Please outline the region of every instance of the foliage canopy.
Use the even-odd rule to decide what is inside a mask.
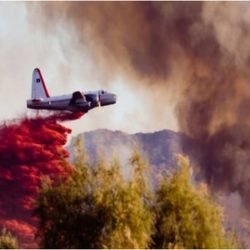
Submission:
[[[227,236],[224,231],[223,224],[223,214],[222,208],[213,202],[212,198],[204,184],[196,186],[193,184],[192,175],[192,169],[187,158],[178,155],[177,159],[179,168],[175,173],[165,177],[156,193],[155,211],[157,216],[156,221],[156,231],[154,237],[154,248],[186,248],[190,249],[205,248],[234,248],[235,244],[232,238]]]
[[[39,220],[38,236],[41,248],[235,248],[236,244],[223,230],[223,211],[218,205],[214,203],[208,191],[201,185],[195,185],[192,179],[191,168],[188,159],[182,156],[178,157],[178,169],[170,175],[164,176],[157,190],[152,190],[150,183],[149,167],[139,152],[135,151],[130,159],[131,175],[128,180],[122,175],[120,163],[115,159],[109,164],[102,157],[96,166],[89,166],[84,156],[79,153],[76,159],[75,170],[67,179],[54,184],[48,179],[44,179],[40,194],[36,204],[35,214]]]
[[[96,167],[90,168],[84,163],[80,164],[78,158],[76,171],[64,182],[59,182],[55,187],[48,179],[44,180],[40,195],[36,205],[35,215],[39,218],[39,226],[38,235],[42,248],[145,248],[149,247],[153,223],[152,213],[144,194],[148,192],[143,184],[142,161],[136,154],[131,159],[131,163],[137,169],[134,173],[133,178],[127,182],[121,174],[119,162],[114,159],[109,165],[101,158]],[[140,182],[136,181],[140,178]]]
[[[10,232],[9,232],[4,228],[3,228],[0,235],[0,249],[17,249],[18,247],[18,242],[16,238],[12,236]]]

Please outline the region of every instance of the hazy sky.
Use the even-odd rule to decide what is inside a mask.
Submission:
[[[21,2],[0,2],[0,41],[1,45],[0,54],[1,59],[0,66],[0,93],[1,97],[0,114],[0,120],[19,119],[21,115],[35,111],[27,111],[26,106],[26,99],[30,97],[31,87],[31,76],[33,68],[38,67],[41,69],[51,95],[69,94],[77,90],[90,90],[103,89],[117,94],[118,98],[117,104],[107,107],[94,109],[79,120],[65,123],[73,129],[73,134],[100,128],[105,128],[130,132],[145,132],[158,130],[166,128],[174,130],[178,129],[173,115],[174,105],[174,100],[166,96],[166,103],[159,103],[158,100],[163,98],[156,98],[163,95],[163,91],[157,87],[146,88],[140,83],[136,89],[136,82],[132,84],[127,83],[132,80],[123,75],[114,71],[112,76],[108,81],[104,79],[101,73],[96,71],[95,66],[98,62],[94,61],[86,45],[86,51],[82,50],[80,52],[74,42],[74,34],[72,30],[62,25],[54,28],[55,33],[46,33],[42,30],[28,17],[27,12],[32,10],[26,8],[26,4]],[[151,116],[146,114],[150,112]],[[35,19],[35,12],[33,16]]]

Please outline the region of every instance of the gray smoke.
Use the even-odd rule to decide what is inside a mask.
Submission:
[[[250,170],[249,166],[250,158],[250,90],[249,86],[250,46],[250,3],[246,2],[36,2],[27,4],[28,12],[35,27],[43,28],[45,32],[53,32],[59,27],[69,29],[76,35],[68,41],[80,53],[87,47],[96,65],[96,71],[108,81],[115,72],[123,74],[139,83],[146,88],[157,86],[165,91],[159,97],[155,102],[160,103],[162,108],[167,105],[166,96],[172,93],[176,101],[176,116],[178,120],[179,129],[192,139],[192,145],[183,145],[195,148],[195,153],[200,162],[201,168],[205,178],[213,187],[232,192],[238,191],[244,203],[249,207],[250,181]],[[155,117],[156,109],[146,110],[144,115]],[[145,103],[149,101],[145,97]]]

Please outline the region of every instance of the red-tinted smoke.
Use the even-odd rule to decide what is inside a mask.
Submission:
[[[34,218],[32,218],[32,201],[36,196],[40,183],[40,178],[45,175],[49,176],[53,179],[66,175],[72,170],[72,166],[65,160],[69,155],[64,146],[67,140],[67,135],[72,131],[58,123],[58,121],[63,121],[77,119],[81,117],[83,113],[72,114],[68,113],[56,113],[47,117],[25,118],[14,122],[6,123],[0,126],[0,195],[0,226],[5,227],[18,237],[22,247],[36,247],[34,236],[35,234],[36,223]]]

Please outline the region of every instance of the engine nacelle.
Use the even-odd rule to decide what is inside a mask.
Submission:
[[[72,96],[71,101],[70,99],[70,104],[72,105],[77,104],[75,103],[81,101],[86,102],[86,98],[85,97],[80,91],[77,91],[73,93]]]
[[[91,107],[95,107],[100,106],[100,105],[99,95],[97,94],[89,94],[87,95],[86,96],[86,101],[87,101],[91,103]]]

